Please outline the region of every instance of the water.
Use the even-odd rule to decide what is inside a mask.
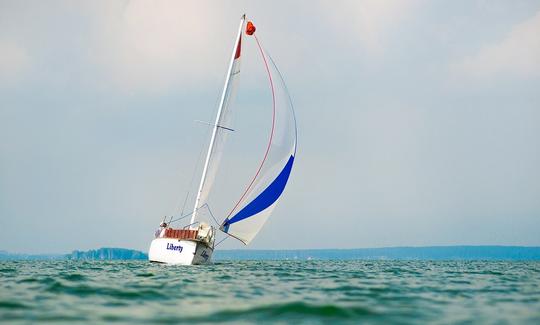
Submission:
[[[540,324],[540,262],[422,261],[237,261],[218,262],[214,265],[185,267],[156,265],[141,261],[0,261],[0,320],[10,323],[119,323],[134,324],[191,322],[189,323],[279,323],[312,324],[342,323],[347,324],[430,323],[521,323]]]

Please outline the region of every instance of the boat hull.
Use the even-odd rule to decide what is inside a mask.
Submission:
[[[204,242],[193,240],[180,240],[172,238],[156,238],[151,243],[148,254],[150,262],[178,265],[191,265],[206,264],[210,263],[213,249]]]

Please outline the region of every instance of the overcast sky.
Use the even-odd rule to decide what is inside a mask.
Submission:
[[[0,250],[29,253],[60,252],[109,246],[146,250],[163,215],[179,214],[208,128],[193,120],[213,120],[240,16],[245,12],[257,27],[257,34],[282,71],[295,104],[299,135],[298,154],[289,184],[274,214],[249,248],[341,248],[419,245],[540,245],[540,1],[190,1],[0,1]],[[213,212],[221,219],[250,177],[265,146],[249,135],[261,126],[269,109],[267,87],[252,40],[246,40],[234,128],[213,195]],[[244,247],[230,239],[219,248]]]

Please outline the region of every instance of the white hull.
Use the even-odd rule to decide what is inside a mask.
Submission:
[[[204,242],[193,240],[180,240],[172,238],[156,238],[151,243],[148,256],[150,262],[164,263],[165,264],[188,265],[207,264],[211,262],[211,257],[214,250]]]

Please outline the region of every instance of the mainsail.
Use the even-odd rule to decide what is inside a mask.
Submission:
[[[272,97],[272,124],[265,154],[263,159],[251,181],[247,186],[243,194],[221,225],[221,230],[247,244],[256,236],[272,212],[286,185],[295,159],[297,142],[296,122],[292,102],[282,76],[271,57],[265,52],[258,39],[254,34],[267,73]],[[248,22],[247,34],[252,34],[255,30],[253,25]]]
[[[224,145],[228,132],[230,132],[229,126],[230,118],[230,107],[231,99],[234,97],[239,77],[240,67],[242,33],[245,23],[245,14],[241,19],[241,21],[233,50],[229,67],[214,126],[213,127],[212,134],[200,183],[194,208],[191,219],[190,224],[194,223],[198,209],[206,204],[214,181],[223,150]]]

